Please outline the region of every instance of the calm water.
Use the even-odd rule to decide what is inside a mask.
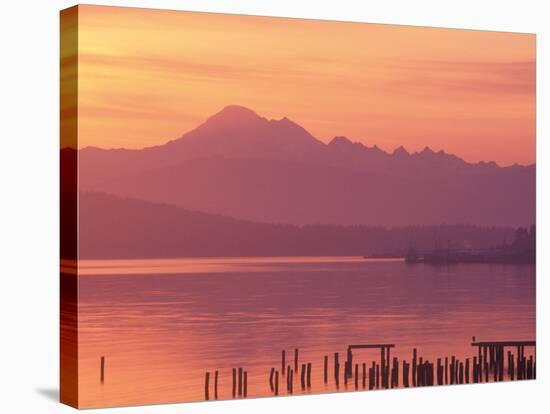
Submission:
[[[431,360],[453,354],[460,358],[471,357],[475,353],[470,344],[473,335],[479,340],[526,340],[535,338],[535,267],[530,265],[503,265],[469,264],[440,267],[409,265],[397,260],[367,260],[360,258],[252,258],[248,259],[214,259],[81,261],[79,324],[81,369],[81,401],[83,406],[119,405],[200,400],[204,399],[204,371],[220,370],[219,399],[231,398],[231,368],[242,367],[248,371],[248,397],[271,395],[267,378],[271,367],[280,368],[281,349],[287,349],[287,363],[293,364],[293,348],[300,348],[300,362],[313,362],[311,392],[334,392],[332,381],[324,386],[322,378],[323,356],[330,355],[329,379],[332,374],[332,353],[339,351],[343,360],[347,345],[354,343],[396,343],[391,354],[410,361],[413,347],[417,348],[420,355]],[[354,363],[379,360],[378,352],[354,352]],[[99,362],[101,354],[106,356],[105,384],[99,382]],[[280,384],[280,395],[286,395],[286,387]],[[300,394],[299,386],[294,385],[294,394]]]

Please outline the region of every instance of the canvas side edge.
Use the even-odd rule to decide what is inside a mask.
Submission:
[[[78,6],[60,11],[60,395],[60,402],[76,408],[79,408],[79,398],[78,329],[78,274],[77,269],[78,245],[78,82]]]

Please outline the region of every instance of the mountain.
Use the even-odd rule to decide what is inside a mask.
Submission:
[[[467,225],[440,226],[387,229],[380,227],[319,225],[309,226],[275,225],[238,220],[225,216],[212,215],[164,204],[155,204],[136,199],[126,198],[100,193],[81,192],[79,199],[79,258],[84,259],[173,257],[284,256],[306,256],[359,255],[391,252],[403,255],[412,242],[419,250],[430,249],[438,242],[446,246],[447,240],[453,240],[453,246],[477,248],[490,247],[514,239],[514,228],[490,228]]]
[[[529,225],[535,222],[535,165],[502,167],[494,163],[468,163],[454,155],[428,149],[410,154],[403,146],[390,153],[352,141],[345,137],[336,137],[328,144],[324,144],[296,123],[287,119],[269,120],[244,107],[229,106],[179,138],[162,145],[139,150],[86,148],[79,151],[79,184],[82,191],[102,192],[145,200],[154,203],[165,203],[214,214],[267,223],[374,225],[394,226],[451,223],[468,223],[484,225]]]
[[[85,171],[94,170],[93,174],[84,174],[81,178],[84,183],[103,181],[112,177],[162,166],[174,165],[186,160],[212,156],[237,157],[254,157],[274,159],[303,159],[323,151],[326,145],[315,138],[302,127],[286,118],[271,120],[261,117],[251,110],[241,106],[232,105],[224,108],[197,127],[182,136],[163,145],[145,148],[141,150],[123,149],[112,149],[106,150],[93,147],[84,148],[80,152],[80,168]]]
[[[503,170],[495,162],[468,163],[456,156],[442,151],[434,152],[430,147],[425,147],[421,152],[409,153],[402,145],[391,153],[387,153],[376,146],[368,147],[361,143],[355,143],[345,137],[337,136],[328,145],[328,150],[321,157],[322,162],[327,164],[352,168],[357,170],[375,172],[394,176],[411,177],[411,176],[428,180],[434,177],[435,171],[438,178],[453,176],[457,174],[475,174]]]
[[[322,150],[325,146],[302,127],[286,118],[278,120],[269,120],[259,116],[251,110],[241,106],[234,105],[226,107],[195,129],[189,132],[180,138],[169,142],[158,149],[180,155],[178,159],[193,157],[193,158],[209,156],[240,157],[261,157],[283,159],[298,157],[306,157]]]
[[[85,183],[103,181],[112,177],[152,168],[177,164],[190,159],[213,156],[278,159],[283,160],[304,161],[396,176],[420,175],[427,180],[433,176],[433,171],[437,168],[438,176],[460,173],[473,173],[500,170],[494,162],[471,164],[443,151],[435,152],[428,148],[420,152],[410,154],[402,146],[392,153],[386,153],[375,146],[368,147],[360,143],[354,143],[346,137],[337,136],[328,144],[319,141],[303,128],[289,119],[269,120],[242,106],[232,105],[224,108],[196,128],[178,138],[161,145],[138,150],[132,149],[102,149],[94,147],[86,147],[80,151],[80,168],[85,171],[94,169],[94,174],[84,174],[82,178]]]

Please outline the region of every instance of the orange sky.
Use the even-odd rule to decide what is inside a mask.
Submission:
[[[469,161],[494,160],[503,165],[535,162],[535,35],[526,34],[335,22],[91,6],[79,6],[79,146],[139,148],[163,143],[185,133],[225,106],[231,104],[244,105],[269,118],[289,117],[326,143],[336,134],[390,151],[402,144],[412,152],[427,146],[456,154]]]

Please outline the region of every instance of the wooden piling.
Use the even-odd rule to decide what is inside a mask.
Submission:
[[[366,387],[366,363],[362,363],[362,388],[365,389]]]
[[[232,371],[232,397],[235,398],[236,392],[236,368],[233,368]]]
[[[286,374],[287,386],[287,392],[290,392],[291,385],[290,384],[291,379],[290,377],[291,369],[292,369],[290,364],[288,365],[287,366]]]
[[[430,364],[429,360],[425,360],[423,366],[423,380],[422,382],[424,386],[428,386],[432,384],[430,384],[431,376],[431,362]]]
[[[424,368],[422,371],[424,377],[422,381],[422,384],[426,387],[430,385],[431,375],[431,367],[432,365],[430,361],[426,360],[425,362],[424,360]]]
[[[277,396],[279,393],[279,371],[276,371],[275,374],[275,395]]]
[[[423,382],[424,386],[428,386],[432,385],[431,382],[432,375],[431,374],[431,367],[432,365],[427,359],[424,363],[424,378]]]
[[[453,355],[451,356],[450,373],[450,384],[454,384],[455,382],[455,356]]]
[[[483,348],[483,368],[484,370],[487,366],[487,369],[486,371],[490,370],[488,369],[489,365],[487,363],[487,348],[485,345]],[[489,378],[489,374],[487,371],[485,374],[486,379],[487,378]]]
[[[246,398],[247,396],[247,380],[248,374],[247,376],[247,371],[244,371],[243,376],[243,397]]]
[[[103,384],[105,379],[105,357],[103,356],[101,356],[100,361],[100,383]]]
[[[394,357],[394,361],[395,377],[395,387],[399,387],[399,365],[398,358],[396,357]]]
[[[482,382],[482,369],[481,371],[482,365],[482,350],[481,346],[478,346],[478,372],[478,382]]]
[[[517,355],[516,353],[517,360],[516,364],[517,370],[517,378],[518,380],[522,379],[521,376],[521,348],[518,344],[517,349]]]
[[[346,359],[344,362],[344,383],[347,384],[347,378],[348,362]]]
[[[524,380],[525,378],[525,359],[523,355],[523,350],[520,346],[520,363],[518,366],[518,379]]]
[[[324,358],[324,384],[327,384],[328,382],[328,356],[325,355]]]
[[[302,364],[301,367],[301,387],[302,391],[305,390],[305,382],[306,368],[306,364]]]
[[[501,346],[499,348],[499,381],[503,381],[504,379],[504,348],[505,347]]]
[[[478,345],[477,348],[477,359],[481,365],[481,361],[483,361],[482,357],[481,356],[481,345]]]
[[[286,351],[284,350],[282,350],[281,355],[281,371],[283,376],[285,375],[286,363],[285,361],[286,357]]]
[[[205,400],[208,401],[209,399],[209,387],[210,373],[208,372],[206,372],[205,377]]]
[[[483,365],[482,360],[478,360],[478,383],[482,383],[484,380],[484,369]]]
[[[307,388],[311,388],[311,377],[312,367],[312,363],[308,362],[310,363],[307,363]]]
[[[334,354],[334,374],[336,386],[337,388],[339,385],[339,354],[340,353],[336,352]]]
[[[242,396],[243,376],[243,371],[242,367],[239,367],[238,370],[238,396]]]
[[[372,390],[374,387],[374,362],[372,367],[369,367],[369,390]]]
[[[428,375],[429,363],[428,361],[423,361],[420,365],[420,379],[418,382],[424,387],[428,385],[428,379],[429,373]]]
[[[426,386],[430,386],[432,385],[433,371],[432,369],[433,365],[429,360],[426,360],[424,364],[425,364],[425,380],[424,382]]]
[[[270,388],[273,393],[274,390],[274,382],[273,384],[274,373],[275,369],[272,367],[270,373],[269,380]]]
[[[215,371],[214,380],[214,397],[216,401],[218,398],[218,370]]]
[[[335,367],[335,383],[337,388],[339,388],[339,377],[340,365],[338,362]]]
[[[298,348],[295,348],[294,353],[294,370],[297,370],[298,368],[298,352],[299,352]]]
[[[291,395],[293,392],[293,382],[294,370],[292,369],[291,368],[288,375],[289,377],[289,391]]]
[[[381,383],[382,387],[385,387],[385,376],[386,378],[385,371],[385,363],[386,365],[385,356],[385,351],[384,347],[381,347],[380,349],[381,355],[380,370],[382,378],[381,379]]]
[[[470,359],[468,358],[466,358],[465,363],[465,380],[466,384],[469,384],[470,382]]]
[[[348,373],[349,361],[346,360],[344,364],[344,385],[347,386],[348,380]]]
[[[386,388],[389,388],[390,384],[390,346],[386,347]]]
[[[351,347],[348,347],[347,354],[347,360],[346,369],[347,375],[350,379],[352,377],[353,361],[353,359]]]
[[[418,386],[417,385],[417,351],[415,347],[413,350],[413,358],[412,365],[413,363],[412,370],[412,382],[414,387]]]
[[[286,392],[290,394],[290,370],[289,370],[286,376]]]

